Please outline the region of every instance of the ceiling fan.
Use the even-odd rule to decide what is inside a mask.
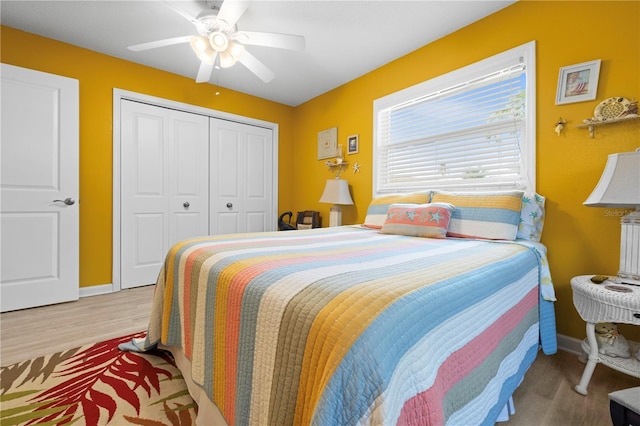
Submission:
[[[190,43],[191,47],[201,62],[196,79],[197,83],[208,82],[214,69],[230,67],[239,62],[267,84],[276,76],[267,66],[246,50],[245,45],[254,45],[295,50],[303,50],[305,46],[304,36],[264,32],[240,31],[236,23],[249,6],[244,2],[233,0],[216,1],[206,0],[210,8],[201,11],[195,18],[168,1],[164,0],[163,3],[180,15],[194,24],[199,35],[187,35],[128,46],[131,51],[142,51],[182,43]]]

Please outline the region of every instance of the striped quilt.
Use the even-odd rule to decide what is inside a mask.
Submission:
[[[230,425],[295,425],[492,424],[537,355],[540,342],[547,353],[555,353],[555,328],[553,304],[540,298],[540,253],[521,244],[459,239],[433,239],[381,234],[376,230],[353,226],[296,231],[215,236],[180,242],[170,250],[158,280],[146,343],[181,347],[192,366],[191,375],[218,407]]]

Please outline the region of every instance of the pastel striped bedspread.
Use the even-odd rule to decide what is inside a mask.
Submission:
[[[377,231],[353,226],[299,231],[208,237],[185,241],[171,248],[157,283],[147,342],[181,347],[192,364],[191,375],[217,405],[229,424],[243,425],[492,424],[537,355],[540,342],[546,354],[555,352],[555,322],[552,303],[540,298],[540,253],[524,245],[473,240],[420,238],[381,234]]]

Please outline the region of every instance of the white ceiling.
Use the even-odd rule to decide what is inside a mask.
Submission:
[[[295,106],[322,94],[505,7],[517,1],[477,0],[468,1],[398,0],[391,1],[371,0],[331,1],[292,0],[286,1],[257,0],[249,2],[249,7],[237,23],[239,30],[271,32],[302,35],[306,40],[305,51],[293,51],[257,46],[247,46],[248,50],[277,75],[270,83],[264,83],[241,64],[214,72],[209,83],[289,105]],[[92,0],[58,1],[0,0],[0,22],[4,25],[194,79],[200,64],[187,43],[139,52],[128,51],[127,46],[166,38],[197,34],[194,25],[159,0],[132,1],[108,1]],[[192,16],[209,6],[202,0],[171,1]]]

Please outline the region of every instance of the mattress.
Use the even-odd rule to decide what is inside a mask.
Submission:
[[[193,384],[216,405],[228,424],[314,424],[321,425],[396,424],[493,424],[542,347],[545,353],[556,352],[553,302],[544,298],[542,281],[549,287],[544,251],[530,243],[458,239],[436,239],[386,235],[356,225],[300,231],[229,235],[193,239],[179,243],[170,250],[158,279],[145,347],[160,343],[181,351]]]

